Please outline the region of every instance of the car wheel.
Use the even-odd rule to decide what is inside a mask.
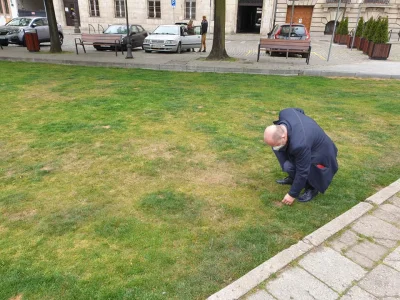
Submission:
[[[59,35],[60,45],[64,44],[63,43],[63,36],[60,32]]]
[[[104,49],[100,46],[94,45],[93,47],[98,51],[103,51]]]
[[[305,54],[301,54],[302,58],[307,58],[308,56],[308,54],[306,52]]]
[[[150,53],[152,51],[148,50],[145,50],[146,53]]]
[[[177,48],[176,53],[180,54],[182,49],[181,48],[181,43],[179,43]]]
[[[3,40],[4,41],[0,42],[1,45],[4,46],[8,46],[9,42],[8,44],[8,39],[7,41]]]

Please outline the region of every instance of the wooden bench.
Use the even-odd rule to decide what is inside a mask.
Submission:
[[[123,51],[121,43],[122,35],[120,34],[90,34],[82,33],[80,38],[75,38],[76,55],[77,53],[78,55],[78,45],[82,46],[85,53],[86,53],[85,45],[110,45],[110,46],[114,45],[116,57],[117,56],[118,46],[119,46],[123,55]]]
[[[258,45],[258,49],[257,62],[259,61],[260,53],[260,49],[265,49],[272,57],[274,52],[294,53],[301,54],[303,58],[306,58],[306,63],[309,64],[309,62],[311,51],[311,41],[301,40],[274,39],[261,38]]]

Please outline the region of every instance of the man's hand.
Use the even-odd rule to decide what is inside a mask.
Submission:
[[[282,203],[286,204],[287,205],[292,205],[293,201],[294,203],[295,198],[292,197],[288,194],[286,194],[282,201]]]

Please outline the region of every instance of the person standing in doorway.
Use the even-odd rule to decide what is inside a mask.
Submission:
[[[205,15],[203,18],[201,24],[200,31],[201,29],[201,46],[198,52],[206,52],[206,38],[208,27],[208,22]],[[203,47],[203,51],[202,49]]]

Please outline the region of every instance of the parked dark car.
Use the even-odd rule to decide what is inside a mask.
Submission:
[[[268,38],[274,39],[278,39],[305,40],[310,40],[310,35],[306,27],[302,24],[293,24],[290,26],[289,22],[284,24],[276,24],[272,31],[268,34]],[[289,34],[289,30],[290,32],[290,37]]]
[[[143,48],[143,43],[144,39],[148,36],[148,32],[140,25],[130,25],[130,38],[132,49],[138,47]],[[127,26],[123,24],[112,24],[102,33],[107,34],[120,34],[124,35],[121,41],[121,43],[123,50],[127,50]],[[105,45],[94,45],[95,50],[110,50],[110,49],[114,50],[115,46]]]
[[[50,42],[50,33],[47,18],[43,17],[19,17],[13,19],[3,26],[0,26],[0,42],[3,46],[7,46],[9,44],[14,44],[25,45],[25,39],[24,35],[26,31],[36,31],[40,43],[46,42]],[[60,43],[63,44],[63,31],[61,25],[57,24],[58,28]]]

